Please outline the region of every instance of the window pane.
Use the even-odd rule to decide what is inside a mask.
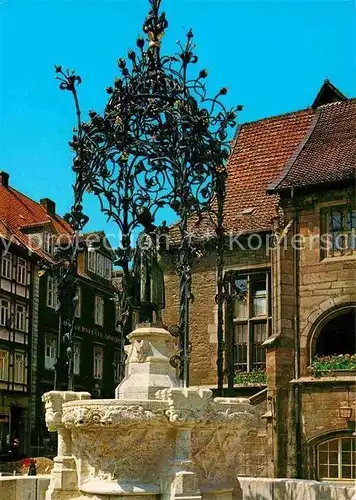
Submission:
[[[331,220],[330,220],[332,232],[337,232],[342,231],[343,227],[342,222],[342,215],[340,211],[338,210],[332,210],[331,213]]]
[[[12,256],[10,253],[9,253],[3,253],[2,257],[2,261],[1,272],[2,276],[6,278],[11,279]]]
[[[328,469],[327,465],[320,465],[319,468],[319,479],[326,478],[328,477]]]
[[[342,451],[351,451],[352,445],[352,439],[350,438],[342,438]]]
[[[339,464],[338,463],[338,452],[332,451],[330,451],[329,454],[329,463],[335,465]]]
[[[322,464],[327,464],[328,462],[328,453],[326,451],[323,451],[319,452],[319,463]]]
[[[266,282],[266,278],[263,279],[253,280],[252,286],[253,306],[253,317],[262,316],[267,315],[267,297]]]
[[[338,451],[338,445],[339,441],[338,439],[334,439],[334,440],[329,441],[328,446],[329,444],[329,450],[332,451]]]
[[[267,336],[267,332],[266,323],[258,323],[253,325],[253,369],[255,370],[264,369],[265,365],[266,355],[266,349],[261,344],[266,340]]]
[[[356,247],[356,210],[354,210],[349,212],[349,218],[348,225],[350,234],[349,235],[349,248],[355,251]]]
[[[351,452],[343,452],[342,455],[342,464],[349,465],[351,465]]]
[[[0,352],[0,379],[3,380],[8,380],[8,351],[2,350]]]
[[[351,466],[342,466],[342,472],[341,474],[343,479],[351,479],[352,477],[352,470]]]
[[[234,318],[248,318],[248,305],[247,278],[242,279],[236,279],[234,285],[235,287],[236,299],[234,303]]]
[[[236,324],[235,329],[235,348],[234,359],[235,367],[236,371],[247,371],[247,354],[248,332],[248,324]]]
[[[48,369],[53,370],[55,366],[57,353],[56,352],[56,338],[50,335],[46,335],[45,340],[45,368]]]
[[[75,375],[79,375],[80,373],[80,344],[76,343],[75,343],[73,347],[73,371]]]
[[[24,354],[22,353],[15,353],[14,370],[14,382],[17,383],[24,383],[24,375],[25,363]]]
[[[329,477],[332,478],[338,478],[338,466],[336,465],[331,465],[329,469]]]

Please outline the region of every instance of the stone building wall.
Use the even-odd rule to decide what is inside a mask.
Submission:
[[[329,378],[323,377],[319,382],[307,383],[303,384],[301,391],[301,416],[302,422],[301,437],[301,441],[303,461],[303,468],[302,473],[304,478],[316,478],[317,474],[316,469],[317,465],[316,452],[317,445],[323,440],[339,435],[349,435],[354,429],[354,418],[349,423],[339,415],[339,407],[349,405],[356,409],[355,381],[352,377],[341,379]]]
[[[315,477],[315,468],[314,441],[325,439],[333,432],[348,432],[348,424],[339,415],[339,407],[347,403],[349,396],[354,390],[354,379],[338,375],[329,379],[324,377],[318,381],[312,378],[308,368],[315,353],[315,343],[321,328],[331,318],[352,307],[356,307],[356,262],[355,255],[346,255],[339,257],[328,257],[322,252],[320,239],[322,231],[320,210],[331,205],[339,205],[351,201],[351,190],[331,190],[298,197],[293,207],[291,200],[284,204],[285,226],[290,221],[298,221],[290,226],[287,244],[273,262],[274,281],[281,283],[290,283],[290,289],[280,290],[282,299],[278,310],[278,296],[274,295],[275,313],[274,323],[280,335],[278,344],[268,349],[267,364],[269,393],[273,392],[277,393],[276,410],[276,435],[277,449],[274,454],[279,455],[279,464],[275,471],[276,475],[295,475],[311,478]],[[297,335],[299,339],[299,376],[298,383],[292,382],[292,375],[296,376],[295,354],[298,343],[294,343]],[[300,251],[293,252],[290,243],[296,232],[302,235]],[[281,451],[281,446],[288,446],[288,450]]]
[[[275,233],[278,243],[272,251],[263,247],[260,251],[235,248],[227,254],[226,269],[252,270],[271,268],[272,278],[272,335],[266,344],[267,354],[266,358],[268,409],[270,418],[262,420],[265,431],[263,438],[262,426],[249,445],[250,450],[259,450],[270,455],[263,459],[269,474],[279,477],[296,477],[315,478],[315,442],[319,439],[326,439],[333,432],[348,432],[348,423],[339,417],[338,408],[347,402],[350,392],[354,391],[353,381],[336,377],[330,380],[312,381],[308,367],[314,354],[313,347],[321,327],[325,322],[345,308],[356,307],[356,256],[328,257],[320,249],[321,221],[320,210],[332,204],[339,205],[352,200],[353,191],[336,189],[305,194],[292,200],[288,198],[280,201],[284,212],[284,219]],[[210,253],[201,259],[194,268],[193,279],[193,290],[195,301],[191,308],[191,384],[216,386],[216,319],[214,254]],[[179,283],[177,275],[170,262],[166,269],[167,304],[164,318],[167,323],[175,324],[178,320]],[[241,463],[237,465],[242,474],[260,475],[260,469],[253,465],[252,452],[250,456],[241,456]],[[298,238],[297,234],[301,235],[300,250],[296,250]],[[254,472],[249,470],[250,457]]]
[[[194,295],[194,301],[191,305],[190,312],[190,339],[192,346],[190,372],[190,385],[217,385],[217,369],[216,365],[217,353],[217,309],[215,301],[216,287],[215,254],[212,250],[194,264],[192,280],[192,291]],[[260,250],[247,250],[248,246],[246,239],[241,239],[240,246],[232,242],[231,248],[226,251],[225,269],[249,270],[254,269],[266,269],[270,267],[268,251],[264,245]],[[168,325],[174,325],[178,323],[179,296],[179,279],[171,260],[166,256],[165,276],[166,298],[166,307],[164,311],[164,322]]]
[[[313,354],[313,334],[317,335],[318,322],[332,313],[338,308],[352,304],[356,305],[356,255],[338,257],[322,258],[320,246],[320,210],[324,207],[346,203],[351,201],[355,193],[351,190],[339,190],[331,191],[327,194],[323,193],[310,199],[305,196],[301,201],[305,207],[300,213],[300,232],[303,236],[305,248],[301,251],[300,266],[300,285],[299,289],[300,299],[300,315],[301,371],[301,375],[307,375],[307,368],[310,363],[310,359]]]
[[[217,352],[217,341],[216,322],[217,308],[215,302],[216,287],[215,258],[214,252],[210,252],[194,264],[192,287],[194,300],[190,310],[190,338],[192,345],[190,373],[190,385],[200,385],[217,386],[217,370],[216,366]],[[249,429],[247,438],[241,438],[239,458],[236,464],[236,471],[238,475],[260,477],[268,477],[273,475],[272,450],[272,438],[269,426],[265,418],[261,418],[258,427]],[[248,251],[241,248],[237,249],[232,243],[232,249],[227,250],[225,268],[242,270],[261,269],[269,268],[268,250],[264,247],[257,251]],[[164,322],[168,325],[175,325],[178,321],[179,289],[179,279],[170,259],[166,258],[165,276],[166,296],[166,307],[164,313]],[[253,396],[251,401],[262,417],[267,412],[267,394]],[[248,244],[245,240],[241,240],[241,245]]]

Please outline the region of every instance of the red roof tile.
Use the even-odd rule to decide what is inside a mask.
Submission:
[[[275,192],[296,187],[335,183],[342,181],[351,181],[355,179],[356,158],[356,99],[351,99],[345,102],[336,102],[319,107],[312,123],[306,136],[293,156],[287,164],[282,174],[269,188],[270,192]]]
[[[49,215],[41,205],[11,187],[6,187],[0,184],[0,218],[3,228],[2,232],[4,232],[6,227],[7,238],[11,233],[16,239],[16,240],[42,257],[46,255],[37,248],[31,247],[30,239],[27,233],[29,228],[43,225],[48,223],[52,224],[54,231],[59,234],[64,234],[70,232],[71,228],[62,218],[57,215]]]
[[[287,162],[305,135],[312,121],[315,111],[311,108],[303,110],[267,118],[253,122],[246,123],[240,126],[234,141],[231,155],[228,164],[228,173],[224,217],[225,229],[236,234],[266,230],[270,230],[273,224],[272,220],[277,214],[279,195],[267,195],[266,191],[268,186],[275,178],[280,176]],[[197,217],[191,217],[190,222],[190,233],[197,238],[210,239],[215,233],[208,216],[204,216],[201,222],[197,223]],[[179,229],[177,224],[170,227],[170,238],[176,243],[179,239]]]
[[[278,196],[270,196],[266,194],[267,187],[273,180],[281,174],[286,163],[306,133],[314,116],[314,111],[311,108],[244,124],[239,129],[233,148],[228,167],[228,176],[225,209],[225,229],[240,232],[261,230],[271,228],[272,220],[277,214]]]

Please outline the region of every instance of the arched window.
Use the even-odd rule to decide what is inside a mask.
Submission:
[[[318,445],[317,450],[317,460],[318,480],[324,480],[330,479],[337,480],[356,480],[356,438],[352,436],[345,436],[326,441]]]
[[[321,330],[318,336],[315,347],[315,355],[320,356],[328,356],[336,354],[354,354],[356,348],[355,323],[356,319],[355,308],[342,313],[329,320]]]

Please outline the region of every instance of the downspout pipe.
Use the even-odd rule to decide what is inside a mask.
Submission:
[[[300,264],[300,242],[294,238],[295,243],[293,250],[293,276],[295,303],[294,326],[294,377],[297,381],[300,376],[300,307],[299,286]],[[301,439],[301,424],[300,391],[299,383],[298,383],[293,386],[294,396],[294,412],[296,455],[295,473],[297,478],[302,478],[302,469],[301,464],[302,460]],[[291,196],[294,212],[294,235],[298,235],[300,230],[300,215],[295,196],[295,191],[293,187],[291,190]]]

